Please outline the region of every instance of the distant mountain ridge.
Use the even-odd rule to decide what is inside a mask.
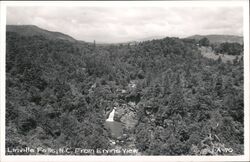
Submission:
[[[34,25],[7,25],[6,27],[6,31],[9,32],[15,32],[21,35],[26,36],[36,36],[34,35],[40,36],[38,35],[46,37],[47,39],[56,40],[66,40],[72,42],[86,42],[84,41],[79,41],[70,36],[59,32],[49,31],[38,27]],[[230,35],[193,35],[186,38],[192,39],[199,40],[205,37],[208,38],[211,43],[215,43],[232,42],[236,42],[242,44],[243,44],[243,38],[242,36]],[[166,36],[152,36],[150,37],[142,38],[126,42],[114,43],[103,43],[106,44],[126,44],[131,43],[129,44],[134,44],[145,41],[156,39],[162,39]],[[99,44],[103,44],[99,42],[100,43],[96,42]]]
[[[205,37],[209,39],[208,40],[212,43],[217,43],[230,42],[228,43],[236,42],[242,44],[243,44],[243,38],[242,36],[230,35],[192,35],[194,36],[190,36],[186,38],[192,39],[199,40]]]
[[[47,39],[56,40],[56,39],[61,40],[66,40],[71,42],[75,42],[78,40],[76,40],[72,37],[68,35],[58,32],[49,31],[44,29],[42,29],[34,25],[7,25],[6,27],[6,31],[9,32],[15,32],[21,35],[26,36],[35,36],[35,35],[39,36],[43,36],[47,38]]]

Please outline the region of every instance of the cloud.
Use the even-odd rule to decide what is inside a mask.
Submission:
[[[29,24],[36,25],[42,28],[53,31],[58,31],[69,35],[79,40],[103,42],[121,42],[128,41],[155,36],[167,36],[184,37],[196,34],[219,34],[242,35],[243,27],[243,9],[240,7],[122,7],[118,8],[112,7],[7,7],[7,24]]]

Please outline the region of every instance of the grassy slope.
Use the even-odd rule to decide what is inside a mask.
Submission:
[[[229,61],[229,62],[233,62],[233,60],[238,56],[223,54],[225,55],[221,54],[216,55],[214,52],[214,51],[211,50],[211,48],[202,47],[200,48],[199,48],[201,52],[202,56],[203,56],[210,59],[216,60],[220,59],[218,58],[221,57],[222,61],[223,62],[225,63]],[[240,55],[240,57],[238,58],[244,57]]]

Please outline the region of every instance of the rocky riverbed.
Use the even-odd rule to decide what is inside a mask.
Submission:
[[[133,93],[133,90],[135,90],[136,86],[135,82],[131,82],[128,86],[126,91],[125,89],[119,90],[120,93],[119,98],[120,100],[114,102],[114,108],[113,108],[107,112],[106,117],[107,115],[107,120],[105,124],[110,130],[111,131],[110,146],[116,150],[120,150],[125,149],[132,150],[134,151],[129,151],[126,153],[123,151],[120,152],[120,154],[133,155],[137,155],[139,154],[136,148],[135,144],[135,140],[134,129],[138,121],[136,111],[138,110],[138,106],[139,98],[137,94]],[[112,117],[113,121],[109,118]]]

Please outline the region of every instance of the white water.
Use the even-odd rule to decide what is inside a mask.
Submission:
[[[113,122],[114,120],[114,116],[116,107],[114,107],[112,111],[109,115],[108,119],[105,121]]]

